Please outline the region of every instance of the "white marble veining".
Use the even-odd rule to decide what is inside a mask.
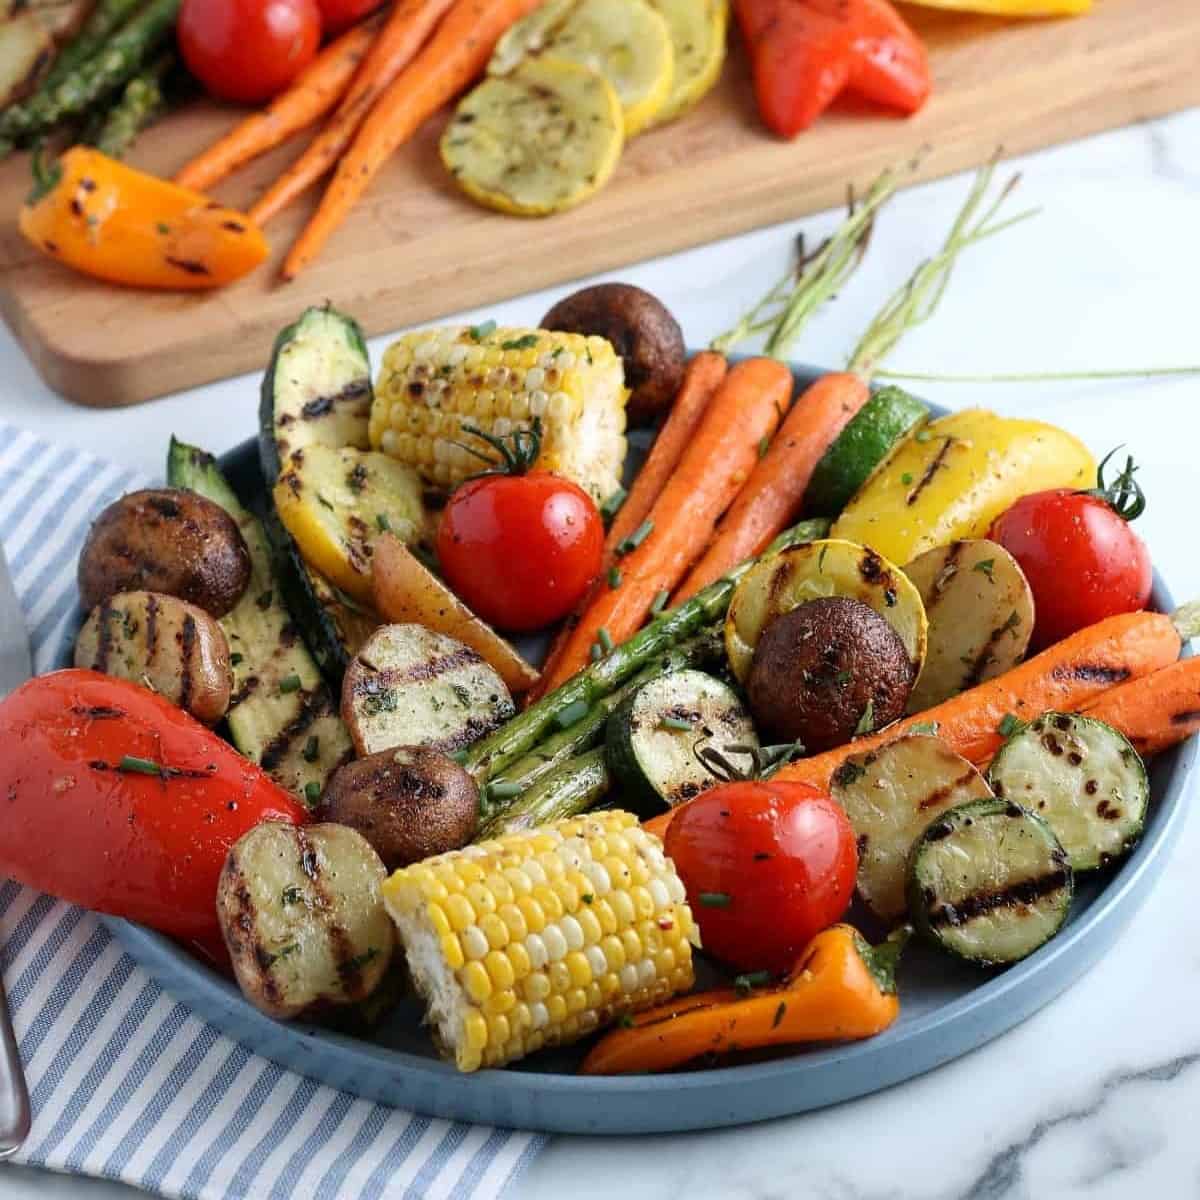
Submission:
[[[1112,953],[1071,991],[1013,1032],[932,1074],[871,1097],[798,1118],[733,1131],[641,1139],[558,1138],[512,1192],[522,1200],[648,1200],[680,1196],[734,1200],[1169,1200],[1200,1195],[1200,916],[1195,871],[1200,859],[1200,821],[1189,815],[1165,874]],[[937,318],[905,340],[893,364],[918,371],[977,372],[1200,363],[1196,297],[1200,282],[1200,109],[1027,158],[1021,202],[1044,207],[1040,217],[967,255]],[[1059,421],[1102,450],[1123,441],[1137,454],[1151,504],[1139,527],[1178,597],[1200,596],[1196,485],[1200,429],[1199,378],[1120,383],[1000,386],[922,385],[917,391],[949,405],[979,404]],[[0,337],[0,417],[146,470],[159,470],[169,432],[223,451],[254,428],[255,380],[239,378],[133,410],[87,413],[50,394],[4,332]],[[780,271],[798,227],[817,237],[837,220],[834,215],[770,229],[619,272],[658,293],[677,313],[692,344],[701,344],[730,324]],[[937,242],[964,191],[961,178],[910,190],[886,210],[866,264],[839,300],[813,323],[796,356],[830,365],[842,361],[880,301]],[[115,1200],[129,1189],[0,1167],[3,1200]],[[533,323],[566,286],[469,315]]]

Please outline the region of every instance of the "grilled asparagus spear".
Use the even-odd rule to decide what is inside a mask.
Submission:
[[[94,137],[84,138],[107,156],[121,159],[132,145],[141,131],[154,122],[167,106],[162,82],[177,60],[172,52],[165,52],[128,81],[116,102],[98,123]]]

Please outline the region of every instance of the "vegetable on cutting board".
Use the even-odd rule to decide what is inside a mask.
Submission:
[[[134,169],[86,147],[72,147],[51,167],[42,169],[36,186],[19,213],[19,227],[24,237],[40,251],[78,271],[111,282],[152,289],[175,290],[207,290],[234,282],[262,263],[269,251],[261,232],[242,213],[210,202],[206,197]]]
[[[353,745],[318,666],[303,641],[297,637],[292,617],[284,604],[270,544],[261,522],[241,504],[210,454],[172,439],[167,461],[167,477],[172,486],[192,490],[220,505],[237,523],[251,559],[251,580],[237,606],[220,621],[230,648],[235,687],[227,716],[230,736],[235,746],[281,785],[315,804],[330,773],[353,756]]]
[[[165,88],[166,80],[179,63],[173,51],[165,51],[145,66],[126,83],[110,109],[88,124],[87,133],[82,140],[110,158],[119,159],[131,148],[139,134],[167,110],[168,104]]]
[[[1052,938],[1066,921],[1073,893],[1073,877],[1067,854],[1045,821],[1011,801],[995,798],[975,801],[951,809],[932,820],[913,848],[909,872],[909,908],[916,928],[931,942],[955,956],[983,966],[1009,964],[1023,959]]]
[[[455,639],[472,649],[500,675],[510,692],[517,694],[529,691],[538,681],[538,671],[522,658],[516,649],[470,611],[457,596],[393,535],[385,534],[376,544],[373,562],[373,593],[375,607],[384,619],[394,624],[417,624]]]
[[[322,33],[321,13],[315,0],[183,0],[178,7],[177,41],[188,69],[214,97],[234,103],[255,104],[269,100],[289,86],[317,55]]]
[[[1117,729],[1091,717],[1048,711],[1014,732],[1001,747],[987,771],[988,782],[997,797],[1013,801],[1044,819],[1062,843],[1076,872],[1101,867],[1123,856],[1141,836],[1150,799],[1149,782],[1145,767],[1129,740]]]
[[[853,927],[839,923],[815,935],[783,982],[762,984],[746,980],[739,989],[692,994],[633,1016],[594,1045],[580,1068],[583,1075],[607,1075],[668,1070],[717,1055],[775,1047],[859,1040],[877,1035],[893,1025],[900,1011],[895,972],[908,932],[898,933],[874,948]]]
[[[252,217],[264,225],[330,170],[351,141],[377,99],[412,60],[454,0],[400,0],[390,11],[385,25],[370,42],[360,67],[355,73],[334,114],[301,155],[257,201],[251,211]]]
[[[126,918],[181,939],[212,945],[218,934],[214,897],[225,854],[243,833],[265,819],[296,824],[306,820],[304,807],[230,746],[169,701],[141,686],[90,671],[65,670],[34,678],[0,702],[0,741],[21,751],[0,756],[0,794],[6,796],[6,834],[0,846],[0,870],[7,877],[88,908]]]
[[[955,542],[925,552],[903,569],[919,590],[929,624],[925,667],[909,699],[908,712],[920,712],[986,680],[1002,674],[1021,662],[1028,648],[1034,628],[1035,606],[1029,583],[1015,559],[999,544],[983,538]]]
[[[463,89],[483,70],[496,42],[506,29],[536,5],[538,0],[456,0],[436,31],[414,60],[381,95],[341,159],[317,211],[289,252],[283,267],[284,278],[294,278],[311,263],[390,157],[431,115]]]
[[[1115,451],[1098,467],[1096,488],[1089,491],[1066,488],[1023,495],[994,521],[989,536],[1010,551],[1028,578],[1036,607],[1035,645],[1040,649],[1108,616],[1145,608],[1149,602],[1154,576],[1149,551],[1130,525],[1145,509],[1145,499],[1135,477],[1136,468],[1131,457],[1119,477],[1110,484],[1105,477],[1105,467]]]
[[[499,438],[531,427],[535,417],[541,421],[541,452],[534,466],[560,475],[582,487],[599,505],[620,488],[627,448],[624,410],[627,397],[620,360],[610,343],[601,338],[501,326],[489,321],[473,327],[447,327],[405,333],[390,345],[383,358],[370,420],[370,445],[418,471],[428,484],[447,491],[502,460],[497,451],[480,460],[484,447],[465,432],[468,425]]]
[[[378,32],[381,17],[359,24],[325,47],[289,88],[274,98],[266,108],[247,117],[210,147],[186,164],[174,178],[180,186],[199,191],[207,190],[249,161],[273,148],[314,123],[336,106],[349,87]]]
[[[342,713],[360,756],[404,746],[425,747],[449,753],[461,751],[505,722],[516,710],[500,676],[466,645],[417,624],[383,626],[372,635],[345,673],[342,695]]]
[[[757,357],[733,365],[707,407],[696,433],[644,522],[618,550],[619,586],[600,590],[581,616],[545,683],[550,688],[574,674],[588,661],[593,643],[603,646],[605,638],[618,646],[641,626],[660,592],[671,591],[710,536],[720,516],[736,496],[757,459],[759,442],[771,436],[791,399],[792,377],[786,366]]]
[[[175,704],[205,725],[214,725],[226,714],[233,686],[228,643],[217,621],[201,609],[174,597],[142,591],[116,594],[92,610],[76,638],[74,665],[143,685]]]
[[[269,820],[246,832],[228,851],[216,890],[216,910],[238,983],[244,995],[259,1009],[275,1019],[290,1019],[365,999],[381,981],[390,963],[396,934],[381,901],[380,887],[387,873],[377,854],[358,831],[333,823],[295,826]]]
[[[669,94],[651,124],[655,126],[674,120],[696,105],[718,81],[725,61],[729,12],[728,0],[651,0],[651,4],[666,20],[673,48],[672,84]]]
[[[608,183],[620,159],[625,137],[621,103],[606,77],[570,59],[549,57],[527,60],[501,77],[488,77],[462,100],[440,139],[441,161],[458,186],[476,202],[504,213],[522,216],[543,216],[573,208]]]
[[[993,796],[980,771],[933,734],[913,734],[898,738],[871,752],[848,756],[830,781],[833,797],[845,812],[856,835],[859,855],[857,886],[859,895],[881,921],[896,922],[906,911],[906,875],[909,853],[915,841],[933,818],[958,804]]]
[[[605,739],[608,762],[625,799],[635,807],[648,807],[653,811],[687,800],[717,785],[722,780],[707,764],[705,756],[715,752],[725,761],[747,765],[743,756],[760,746],[754,725],[740,699],[729,685],[698,670],[686,669],[665,674],[639,687],[609,718]]]
[[[503,630],[525,632],[540,629],[567,615],[588,591],[600,571],[604,539],[603,523],[595,503],[578,485],[549,472],[533,469],[541,453],[541,421],[535,417],[532,428],[501,439],[464,426],[468,445],[476,444],[485,464],[493,453],[503,456],[501,464],[454,489],[439,519],[436,548],[439,564],[451,588],[479,617]]]
[[[11,1],[0,9],[4,17],[0,21],[0,106],[5,107],[22,100],[35,90],[45,86],[49,77],[48,66],[54,63],[58,45],[69,41],[73,32],[88,14],[89,4],[86,0],[67,0],[51,5],[16,5]]]
[[[670,860],[630,813],[609,810],[571,819],[443,856],[436,867],[457,882],[450,895],[430,865],[420,864],[395,872],[383,885],[384,904],[397,924],[415,989],[425,1001],[439,1050],[463,1072],[506,1064],[544,1047],[574,1042],[625,1013],[637,1012],[690,988],[694,981],[689,935],[694,927],[682,884]],[[567,858],[571,839],[581,839],[580,866],[566,868],[551,890],[539,857]],[[633,884],[635,868],[646,883]]]
[[[706,953],[741,970],[783,972],[794,964],[812,938],[843,916],[852,896],[858,859],[852,825],[826,792],[807,784],[782,783],[772,780],[730,783],[707,792],[679,810],[665,841],[666,851],[682,878]]]
[[[933,87],[925,47],[888,0],[734,0],[734,7],[749,51],[759,112],[767,126],[781,136],[791,138],[810,126],[844,90],[905,115],[922,108]]]
[[[760,560],[740,581],[726,616],[725,634],[730,666],[741,681],[748,678],[758,640],[772,620],[815,598],[837,596],[858,600],[885,619],[898,634],[908,654],[913,680],[919,676],[926,656],[927,623],[919,592],[905,574],[871,548],[840,539],[819,539]]]
[[[1067,432],[1042,422],[1002,417],[983,410],[971,409],[950,413],[919,428],[883,462],[834,523],[833,536],[867,544],[894,562],[909,562],[928,549],[962,539],[986,536],[993,521],[1022,495],[1048,488],[1089,488],[1096,482],[1096,463],[1085,446]]]

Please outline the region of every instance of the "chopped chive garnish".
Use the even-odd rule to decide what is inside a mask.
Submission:
[[[767,971],[759,971],[738,975],[734,981],[734,987],[738,992],[747,993],[755,988],[769,985],[771,981],[771,974]]]
[[[496,780],[487,785],[487,791],[491,798],[500,800],[511,799],[521,794],[523,787],[519,782]]]
[[[771,441],[769,436],[763,436],[758,443],[758,455],[759,459],[764,458],[770,449]]]
[[[538,344],[538,338],[536,334],[530,333],[519,338],[503,342],[500,349],[507,350],[518,350],[532,348]]]
[[[587,715],[589,707],[586,701],[579,700],[568,705],[558,713],[555,719],[556,726],[560,729],[566,729],[573,725]]]
[[[619,1027],[627,1029],[634,1028],[634,1022],[630,1014],[626,1012],[627,1013],[622,1013],[617,1022]]]
[[[727,908],[731,906],[731,897],[728,893],[720,892],[701,892],[698,896],[698,902],[702,907],[717,908]]]
[[[170,226],[163,222],[158,222],[156,225],[157,232],[162,235],[168,235],[170,232]]]
[[[303,751],[303,758],[310,763],[315,762],[319,753],[319,740],[317,736],[312,736],[308,738]]]
[[[593,643],[589,649],[589,655],[591,662],[599,662],[604,653],[601,648],[597,643]]]
[[[1000,735],[1006,738],[1011,737],[1025,728],[1026,723],[1022,721],[1012,713],[1007,713],[998,725],[998,731]]]
[[[622,555],[630,553],[644,542],[653,530],[654,526],[652,521],[646,519],[636,530],[620,543],[617,549],[617,553]]]
[[[995,563],[995,559],[988,559],[977,562],[972,569],[975,571],[985,574],[991,581],[993,578],[993,574]]]
[[[280,693],[287,694],[300,690],[301,686],[301,680],[298,674],[292,674],[281,679],[279,683],[279,689]]]
[[[611,589],[615,589],[619,587],[622,581],[622,576],[619,568],[614,566],[609,569],[607,576],[608,585]]]
[[[927,721],[913,724],[909,729],[909,733],[914,734],[923,734],[936,736],[940,728],[939,722],[935,721]]]
[[[665,716],[660,719],[659,724],[661,728],[683,731],[691,731],[693,727],[691,722],[685,719],[671,716]]]
[[[931,440],[933,435],[926,430],[918,430],[914,436],[914,440],[918,443],[923,444],[927,443]]]
[[[605,521],[610,521],[623,504],[628,494],[625,488],[619,486],[616,491],[610,494],[600,506],[599,510]]]
[[[152,760],[145,759],[130,755],[126,755],[117,763],[117,770],[121,772],[158,776],[163,776],[165,773],[163,768],[157,763]]]
[[[304,791],[305,799],[310,805],[316,803],[320,798],[322,789],[320,784],[315,781],[310,781],[305,786]]]
[[[605,627],[600,627],[597,631],[596,640],[604,653],[606,654],[612,651],[614,647],[613,641],[609,633]]]
[[[911,472],[906,472],[901,475],[901,482],[906,486],[911,485],[914,477]]]
[[[869,698],[854,732],[854,736],[860,736],[872,732],[874,728],[875,720],[874,704],[873,698]]]
[[[496,320],[488,320],[477,325],[470,327],[468,331],[470,337],[476,342],[480,341],[495,332],[497,325]]]
[[[244,657],[241,653],[233,652],[230,656],[230,662],[231,666],[238,666],[244,661]]]
[[[376,517],[376,522],[377,526],[381,532],[390,532],[392,528],[388,514],[380,512]]]
[[[594,895],[591,893],[585,893],[580,896],[582,902],[591,905],[594,901]]]
[[[458,750],[449,754],[449,756],[452,760],[460,765],[466,764],[468,753],[466,750]]]
[[[257,607],[264,611],[271,607],[274,598],[272,591],[268,590],[257,597],[256,602]]]
[[[661,590],[655,596],[650,609],[651,613],[656,616],[660,614],[666,607],[669,600],[669,594],[667,590]]]

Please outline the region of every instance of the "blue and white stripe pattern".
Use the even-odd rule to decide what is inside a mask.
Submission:
[[[499,1196],[544,1144],[541,1137],[423,1117],[355,1098],[278,1067],[216,1032],[160,988],[121,948],[93,915],[7,881],[0,886],[2,964],[35,1115],[31,1137],[15,1161],[62,1171],[116,1178],[166,1196],[228,1200],[294,1200],[486,1198]],[[89,455],[48,444],[0,423],[0,534],[30,631],[37,672],[58,663],[74,610],[76,559],[90,520],[114,497],[147,481]]]

